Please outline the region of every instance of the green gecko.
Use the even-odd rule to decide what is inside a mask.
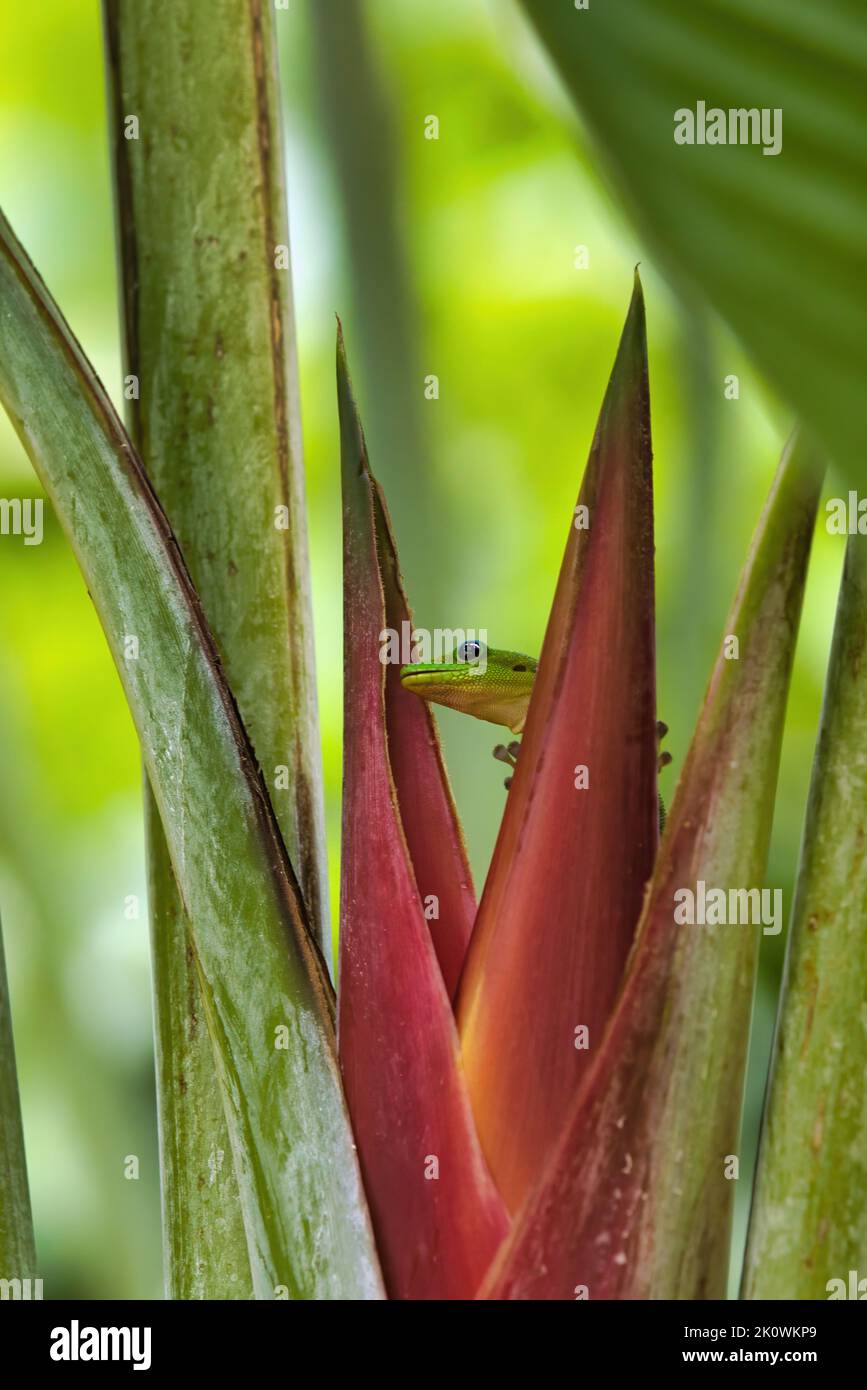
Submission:
[[[470,641],[460,644],[456,654],[457,660],[450,663],[420,663],[401,666],[400,677],[402,686],[428,701],[440,704],[489,722],[503,725],[516,735],[523,731],[538,665],[538,660],[518,652],[489,648],[485,653],[480,642]],[[507,747],[499,743],[493,750],[493,757],[514,767],[520,744],[514,741]],[[668,752],[659,755],[660,769],[672,760]],[[660,740],[667,732],[667,726],[660,722],[656,729]],[[664,823],[665,811],[660,797],[660,821]],[[510,776],[505,783],[507,789],[512,781]]]
[[[483,720],[506,726],[515,734],[523,731],[538,663],[535,659],[518,652],[490,649],[484,655],[482,643],[467,640],[458,647],[455,662],[405,665],[400,670],[401,685],[429,701],[444,705]]]
[[[522,653],[491,648],[485,651],[479,641],[467,641],[458,646],[456,662],[404,665],[400,674],[402,686],[429,701],[441,704],[480,719],[507,727],[515,734],[523,731],[538,664],[537,660]],[[520,743],[514,742],[507,747],[499,743],[493,750],[493,757],[514,767]],[[510,777],[505,780],[506,789],[512,784]]]

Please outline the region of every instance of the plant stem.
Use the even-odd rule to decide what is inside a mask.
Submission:
[[[105,16],[127,371],[137,381],[127,421],[184,552],[260,764],[318,942],[331,960],[299,412],[272,7],[257,0],[215,0],[204,19],[196,0],[106,0]],[[153,945],[161,1147],[168,1287],[176,1297],[244,1297],[245,1239],[228,1160],[229,1146],[184,915],[150,793],[146,790]],[[223,1216],[215,1227],[213,1205],[218,1172]],[[127,139],[129,116],[138,119],[137,139]]]
[[[751,1299],[827,1299],[830,1279],[848,1280],[850,1269],[867,1278],[867,1113],[864,1102],[864,1079],[867,1068],[867,931],[867,874],[864,869],[867,819],[867,551],[862,536],[853,535],[847,551],[810,792],[760,1153],[744,1274],[744,1297]]]

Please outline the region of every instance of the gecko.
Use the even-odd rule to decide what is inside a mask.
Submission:
[[[455,662],[418,663],[401,666],[400,674],[401,686],[424,699],[492,723],[502,725],[516,735],[523,731],[538,667],[538,660],[520,652],[490,648],[486,650],[479,641],[467,641],[458,646]],[[493,751],[493,757],[515,768],[520,745],[517,741],[508,745],[498,744]],[[659,769],[670,763],[672,754],[665,752],[659,755]],[[660,720],[657,724],[657,736],[660,741],[669,730]],[[665,809],[660,797],[660,829],[665,821]],[[510,775],[504,784],[508,790],[512,779]]]

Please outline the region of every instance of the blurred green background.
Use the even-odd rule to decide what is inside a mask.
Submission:
[[[335,310],[342,315],[372,460],[390,500],[409,595],[420,625],[487,629],[491,644],[538,653],[578,486],[631,290],[632,268],[640,260],[647,302],[657,495],[659,701],[675,763],[662,782],[670,798],[746,550],[790,422],[741,352],[701,304],[677,300],[619,210],[543,52],[511,0],[445,0],[421,10],[416,0],[302,0],[277,14],[281,53],[333,905],[337,902],[341,752],[340,511],[333,359]],[[55,519],[48,513],[42,547],[0,536],[0,890],[38,1249],[47,1297],[160,1297],[161,1290],[158,1178],[139,760],[133,727],[84,585]],[[0,198],[7,214],[117,403],[121,403],[117,300],[99,7],[76,0],[0,11]],[[768,884],[791,895],[844,541],[818,531],[787,722]],[[503,809],[502,767],[491,759],[494,727],[443,711],[439,724],[479,886]],[[764,940],[738,1189],[741,1236],[784,939]],[[0,423],[0,497],[39,495],[28,462],[4,416]],[[740,399],[724,399],[724,377],[739,375]],[[140,1157],[140,1179],[125,1178],[126,1156]],[[425,399],[424,377],[439,377],[439,399]],[[427,116],[439,118],[439,139],[425,139]],[[576,269],[576,246],[586,246],[590,265]]]

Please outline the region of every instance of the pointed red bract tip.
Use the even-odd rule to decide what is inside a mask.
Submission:
[[[458,1014],[466,1076],[483,1148],[500,1191],[514,1212],[538,1178],[560,1132],[589,1057],[597,1050],[622,978],[657,844],[657,812],[652,473],[644,307],[638,277],[570,531],[514,778],[459,990]]]

